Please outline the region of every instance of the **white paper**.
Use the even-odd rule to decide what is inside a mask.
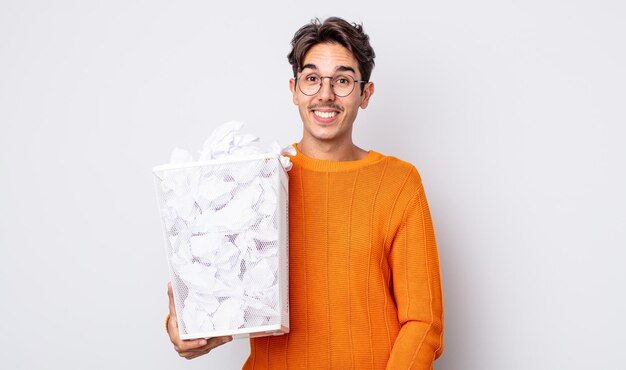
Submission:
[[[283,147],[273,142],[271,150],[280,159],[254,160],[179,169],[168,171],[162,176],[161,189],[164,200],[162,214],[171,250],[170,262],[173,274],[186,286],[181,317],[187,333],[232,329],[277,323],[280,318],[278,297],[279,251],[279,225],[276,218],[280,216],[279,192],[284,190],[280,187],[279,171],[291,169],[291,162],[284,154],[296,155],[293,146]],[[239,122],[228,122],[215,130],[204,143],[199,160],[242,158],[247,155],[265,153],[253,145],[259,140],[256,136],[239,132],[243,125]],[[171,163],[185,163],[194,160],[189,152],[178,148],[172,152]]]

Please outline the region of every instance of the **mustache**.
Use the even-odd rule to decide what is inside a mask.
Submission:
[[[345,111],[344,110],[344,108],[338,105],[334,104],[330,103],[332,104],[315,104],[308,106],[308,111],[326,108],[337,110],[341,112]]]

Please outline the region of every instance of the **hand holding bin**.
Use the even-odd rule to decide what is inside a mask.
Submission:
[[[153,171],[156,177],[157,192],[165,236],[180,337],[186,339],[231,335],[236,338],[283,334],[289,332],[288,281],[288,178],[281,153],[249,154],[250,150],[246,149],[246,155],[230,156],[196,162],[177,163],[155,167]],[[236,142],[237,135],[233,135],[231,141]]]

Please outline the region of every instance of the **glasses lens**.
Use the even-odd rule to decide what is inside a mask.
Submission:
[[[339,75],[331,77],[322,77],[316,74],[306,74],[299,77],[297,83],[302,93],[309,96],[317,94],[321,88],[324,78],[329,78],[334,94],[340,97],[344,97],[350,94],[354,88],[355,82],[351,76],[343,75]]]
[[[354,80],[349,76],[342,76],[341,75],[333,77],[332,82],[333,90],[336,95],[342,97],[349,95],[352,91],[354,87]]]
[[[307,74],[301,76],[298,80],[298,85],[300,89],[304,94],[309,96],[314,95],[319,91],[321,87],[322,80],[319,75],[313,74]]]

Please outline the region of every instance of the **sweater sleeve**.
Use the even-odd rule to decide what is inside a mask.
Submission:
[[[387,367],[388,370],[405,369],[431,370],[435,359],[439,357],[443,350],[443,303],[438,254],[433,226],[423,186],[421,186],[409,203],[404,213],[401,224],[391,246],[390,257],[394,292],[401,329],[393,346]]]

